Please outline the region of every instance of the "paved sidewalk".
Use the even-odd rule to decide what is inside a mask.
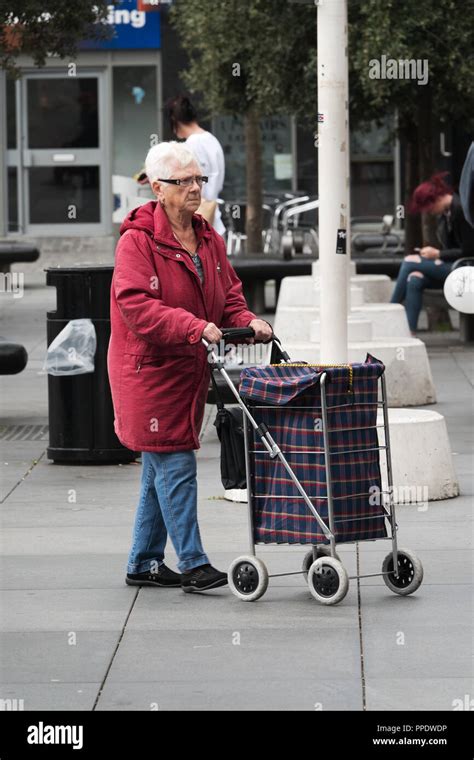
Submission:
[[[300,575],[273,579],[265,596],[253,605],[239,601],[225,588],[203,595],[185,595],[178,589],[130,588],[123,583],[138,489],[140,465],[81,467],[55,465],[46,459],[47,376],[40,371],[46,347],[45,330],[46,310],[55,306],[55,290],[43,286],[44,274],[27,275],[24,299],[2,294],[0,334],[24,343],[31,357],[27,369],[18,376],[1,378],[1,545],[1,588],[0,699],[23,699],[24,709],[132,710],[207,709],[344,710],[453,709],[454,700],[474,697],[471,666],[472,648],[473,361],[474,349],[436,345],[430,349],[431,365],[440,400],[433,408],[445,415],[462,495],[456,499],[430,503],[426,513],[411,507],[398,507],[399,543],[418,553],[425,567],[425,582],[415,595],[405,598],[391,594],[379,577],[352,581],[347,597],[339,606],[323,608],[312,599]],[[215,565],[224,570],[233,558],[247,551],[246,505],[225,502],[219,476],[219,447],[213,423],[215,409],[208,407],[198,459],[200,524],[204,545]],[[339,548],[349,574],[379,572],[390,542],[371,542]],[[299,570],[305,547],[269,546],[258,551],[272,572]],[[168,563],[174,567],[175,557],[170,548]]]

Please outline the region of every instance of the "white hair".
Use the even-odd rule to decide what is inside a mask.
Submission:
[[[145,161],[145,171],[150,184],[157,180],[158,178],[169,179],[176,169],[182,169],[195,162],[202,171],[199,162],[193,153],[181,143],[174,141],[169,142],[161,142],[151,148],[148,152]]]

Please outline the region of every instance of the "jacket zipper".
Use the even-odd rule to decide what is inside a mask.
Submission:
[[[193,278],[195,283],[198,287],[204,308],[205,313],[208,320],[209,318],[208,311],[205,300],[204,293],[203,284],[201,280],[197,271],[190,270],[186,267],[191,274]],[[160,247],[158,243],[155,238],[156,247],[158,251],[160,251]],[[199,241],[198,248],[200,247],[201,241]],[[185,250],[183,247],[179,250]],[[219,270],[218,270],[220,275],[220,268]],[[139,370],[137,368],[137,373]]]

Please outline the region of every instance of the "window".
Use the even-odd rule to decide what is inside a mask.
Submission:
[[[262,118],[261,125],[262,147],[262,167],[263,171],[262,186],[265,193],[272,194],[291,190],[292,180],[291,129],[290,117],[283,115]],[[221,143],[225,158],[225,182],[222,194],[226,200],[246,198],[246,167],[244,131],[242,118],[233,116],[218,116],[213,121],[214,134]]]
[[[351,216],[381,216],[387,213],[393,213],[395,203],[394,192],[394,165],[392,123],[392,119],[388,118],[379,127],[374,124],[351,132]]]
[[[147,66],[113,66],[113,174],[127,177],[131,177],[141,169],[147,152],[150,147],[151,136],[158,133],[157,72],[156,65]]]

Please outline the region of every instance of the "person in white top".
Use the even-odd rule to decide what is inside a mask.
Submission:
[[[197,113],[188,97],[180,95],[167,102],[166,109],[172,131],[178,139],[184,139],[187,147],[192,151],[198,160],[204,176],[208,176],[208,182],[201,188],[202,197],[207,200],[217,200],[223,188],[225,175],[225,161],[222,146],[216,137],[211,133],[201,128],[197,121]],[[212,226],[222,236],[226,231],[221,216],[219,204],[217,205]]]

